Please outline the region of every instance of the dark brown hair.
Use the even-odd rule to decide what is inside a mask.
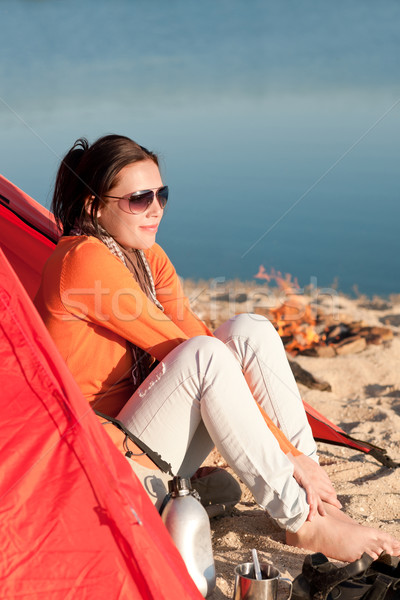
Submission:
[[[71,229],[77,226],[83,229],[87,221],[98,233],[97,213],[103,198],[116,182],[121,169],[130,164],[151,159],[158,167],[158,160],[157,155],[127,137],[116,135],[109,135],[100,138],[91,145],[84,137],[77,140],[62,161],[57,174],[52,204],[52,209],[58,226],[62,227],[64,235],[69,235]],[[90,205],[89,215],[84,207],[90,195],[94,197]]]

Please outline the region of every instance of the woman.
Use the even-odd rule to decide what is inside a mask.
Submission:
[[[287,543],[350,562],[366,551],[375,558],[384,550],[393,555],[400,555],[400,543],[384,532],[360,526],[344,514],[329,479],[318,463],[316,448],[300,397],[279,337],[270,323],[258,315],[240,315],[225,323],[212,334],[191,311],[173,267],[164,251],[154,242],[168,197],[168,188],[163,184],[156,155],[123,136],[112,135],[101,138],[90,147],[85,139],[78,140],[67,154],[58,171],[53,201],[54,214],[64,234],[46,266],[36,300],[37,307],[77,382],[93,408],[123,422],[127,428],[170,463],[175,474],[192,476],[215,445],[231,467],[252,492],[256,500],[286,531]]]

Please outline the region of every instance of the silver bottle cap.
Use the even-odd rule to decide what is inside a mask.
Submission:
[[[189,495],[192,491],[191,483],[189,478],[184,478],[176,475],[173,479],[168,482],[169,493],[171,493],[172,497],[181,496]]]

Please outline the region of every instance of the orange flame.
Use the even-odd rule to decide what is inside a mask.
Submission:
[[[263,265],[260,265],[258,273],[254,277],[259,279],[263,279],[268,282],[275,281],[279,288],[285,295],[285,300],[279,307],[269,309],[271,319],[279,334],[284,340],[285,346],[287,351],[295,355],[299,352],[312,347],[319,343],[320,338],[315,329],[316,321],[315,311],[304,297],[299,294],[300,288],[297,279],[292,280],[292,276],[287,274],[283,277],[281,273],[272,268],[270,273],[267,273]]]

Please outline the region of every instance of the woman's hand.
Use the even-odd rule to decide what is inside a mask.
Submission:
[[[309,515],[307,520],[311,520],[318,512],[321,516],[325,516],[326,512],[322,502],[330,504],[340,509],[342,507],[338,499],[332,484],[327,474],[321,466],[310,458],[303,454],[294,457],[290,452],[287,456],[294,466],[294,470],[293,475],[297,482],[306,491],[307,497],[307,501],[310,507]]]

